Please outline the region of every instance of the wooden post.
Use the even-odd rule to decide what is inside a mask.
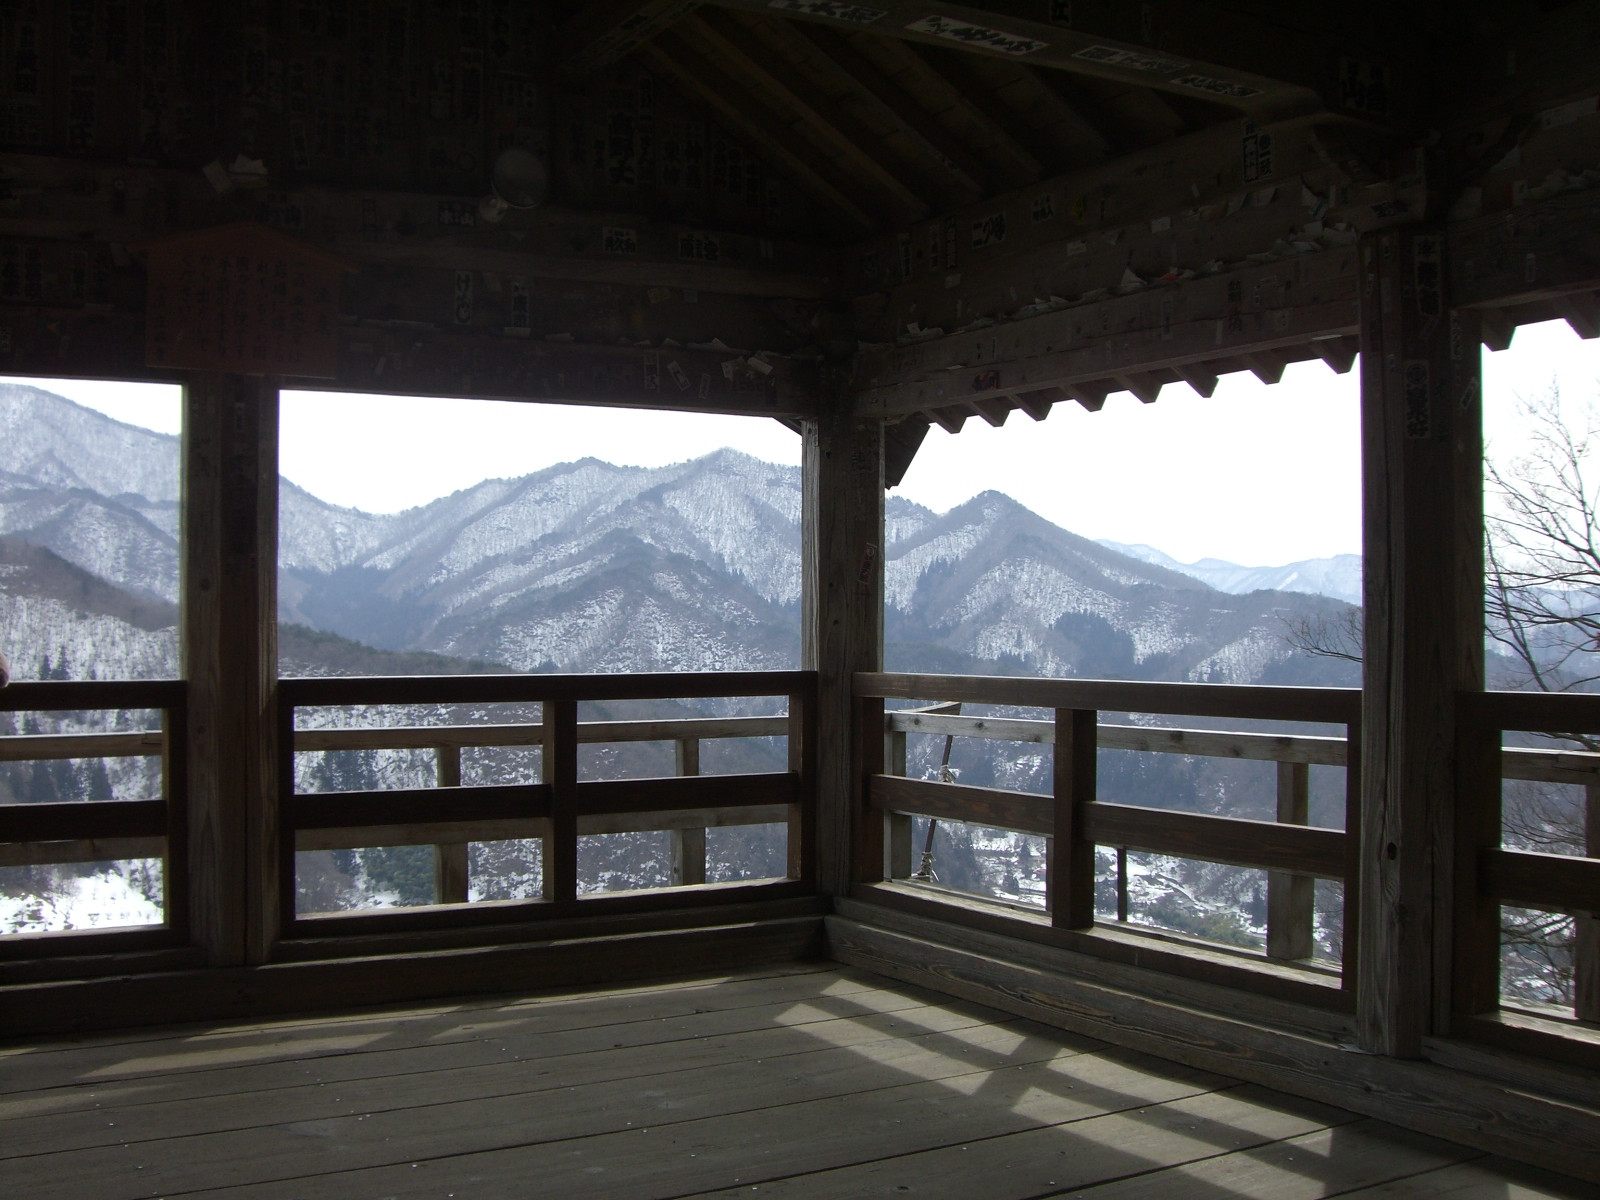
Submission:
[[[669,832],[671,884],[676,885],[691,885],[704,884],[706,880],[706,829],[674,829]],[[691,777],[700,775],[700,744],[697,738],[679,738],[674,744],[676,774],[683,777]]]
[[[856,846],[867,816],[859,805],[860,775],[851,765],[881,754],[881,727],[872,734],[873,751],[865,757],[854,743],[853,674],[882,667],[884,504],[882,422],[832,411],[804,425],[802,548],[803,572],[802,663],[819,674],[816,740],[818,796],[817,879],[820,891],[841,896],[862,872],[881,873],[881,864],[855,863]]]
[[[577,827],[576,804],[577,772],[577,702],[568,700],[542,702],[542,779],[551,787],[551,814],[548,837],[544,849],[543,885],[545,898],[559,904],[574,904],[577,894]]]
[[[1056,709],[1053,767],[1054,835],[1048,845],[1047,904],[1055,927],[1084,929],[1094,924],[1095,845],[1084,833],[1083,807],[1095,800],[1097,781],[1097,714],[1094,710]]]
[[[786,838],[788,876],[812,887],[816,887],[817,803],[817,700],[815,691],[809,688],[789,696],[788,768],[798,777],[799,804],[791,805]]]
[[[460,904],[469,902],[469,844],[465,842],[437,843],[434,847],[434,862],[436,901],[442,904]],[[435,748],[436,762],[436,781],[439,788],[459,787],[461,783],[461,746],[440,746]]]
[[[908,878],[914,869],[913,818],[906,814],[887,814],[887,857],[886,872],[890,879]],[[885,732],[884,753],[886,775],[905,776],[907,768],[907,735],[902,729]]]
[[[1482,451],[1479,323],[1474,315],[1450,310],[1444,237],[1437,226],[1415,226],[1367,235],[1359,243],[1365,584],[1365,643],[1357,1006],[1360,1043],[1370,1051],[1405,1057],[1420,1056],[1423,1036],[1449,1028],[1450,986],[1456,780],[1455,695],[1482,687]]]
[[[1279,960],[1299,960],[1311,957],[1315,950],[1314,929],[1314,879],[1273,870],[1268,877],[1267,956]],[[1309,764],[1280,761],[1277,765],[1277,822],[1305,826],[1309,819]]]
[[[1600,913],[1579,914],[1575,919],[1574,968],[1575,1013],[1576,1019],[1600,1023]],[[1585,787],[1585,810],[1586,854],[1591,857],[1600,857],[1600,785],[1590,784]]]
[[[214,966],[266,961],[294,904],[292,846],[280,847],[277,788],[278,758],[276,596],[277,554],[277,390],[272,381],[207,372],[190,377],[185,390],[181,668],[188,683],[188,893],[190,934]]]

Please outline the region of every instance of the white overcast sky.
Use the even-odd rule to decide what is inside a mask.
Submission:
[[[1357,371],[1339,377],[1319,363],[1291,365],[1280,384],[1269,388],[1245,373],[1224,377],[1210,400],[1174,384],[1151,406],[1117,393],[1098,414],[1064,402],[1039,424],[1016,412],[1000,430],[972,418],[957,436],[932,429],[898,493],[942,512],[989,488],[1004,492],[1058,524],[1085,536],[1152,545],[1184,561],[1210,556],[1256,566],[1360,550]],[[464,400],[423,400],[290,391],[283,400],[280,459],[283,474],[318,497],[342,505],[383,513],[421,504],[486,478],[519,475],[588,455],[645,467],[683,461],[726,445],[777,463],[798,464],[801,439],[773,420]],[[1486,433],[1492,449],[1507,454],[1516,444],[1515,396],[1541,393],[1554,380],[1568,397],[1600,397],[1600,342],[1585,343],[1560,321],[1520,330],[1510,350],[1485,356]],[[127,422],[177,433],[179,410],[176,388],[74,381],[34,381]]]

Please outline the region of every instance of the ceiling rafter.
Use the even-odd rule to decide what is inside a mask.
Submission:
[[[910,93],[924,97],[928,108],[937,113],[955,110],[980,146],[980,153],[989,159],[1003,187],[1021,187],[1036,181],[1045,170],[1041,161],[1012,135],[1008,128],[969,103],[969,97],[926,62],[911,46],[891,38],[861,37],[851,42]]]
[[[953,435],[959,433],[969,417],[967,412],[942,408],[918,414],[923,418],[932,422],[948,433]]]
[[[1218,384],[1218,375],[1201,364],[1181,364],[1172,368],[1177,377],[1203,398],[1210,398],[1214,393]]]
[[[845,78],[849,79],[866,99],[902,128],[905,134],[927,159],[939,169],[948,186],[964,200],[977,199],[988,192],[984,169],[970,151],[912,98],[893,83],[871,62],[842,37],[823,26],[796,26],[793,33],[802,37]]]
[[[1133,394],[1142,404],[1152,404],[1159,398],[1163,382],[1153,374],[1145,373],[1118,374],[1113,377],[1119,388]]]
[[[755,112],[750,104],[742,102],[734,82],[675,35],[663,35],[638,50],[644,61],[658,72],[675,80],[686,91],[706,103],[730,128],[754,144],[791,175],[794,182],[827,207],[848,218],[862,232],[877,227],[879,218],[833,184],[831,166],[792,148],[788,129]]]
[[[791,67],[755,44],[747,30],[736,26],[725,16],[711,18],[692,14],[678,21],[677,35],[706,51],[706,57],[720,66],[728,75],[749,85],[776,102],[793,117],[809,139],[893,203],[898,221],[918,221],[927,215],[930,207],[917,191],[887,168],[871,147],[873,137],[860,124],[819,93]]]
[[[1072,399],[1066,391],[1058,387],[1050,387],[1016,395],[1017,406],[1033,420],[1042,421],[1048,416],[1056,402]]]
[[[584,5],[562,28],[555,43],[563,47],[561,57],[562,69],[572,75],[581,75],[622,59],[701,6],[698,0],[610,0],[601,3]]]
[[[1329,63],[1342,54],[1380,58],[1373,47],[1349,43],[1275,25],[1271,74],[1262,74],[1260,18],[1199,0],[1145,0],[1139,5],[1106,4],[1075,15],[1072,27],[1044,21],[1045,5],[1006,5],[1007,10],[951,4],[936,0],[877,0],[853,19],[825,6],[783,8],[785,18],[853,27],[906,42],[954,47],[975,55],[991,56],[1210,99],[1244,111],[1303,111],[1320,106],[1319,94],[1335,82]],[[713,5],[773,15],[772,0],[709,0]]]
[[[1030,132],[1034,146],[1047,152],[1049,157],[1087,164],[1105,160],[1112,152],[1112,145],[1101,130],[1053,89],[1041,81],[1037,73],[1021,64],[927,47],[919,52],[949,78],[968,84],[969,100],[980,93],[989,99],[985,107],[991,116],[1004,111],[1007,127],[1023,126]]]

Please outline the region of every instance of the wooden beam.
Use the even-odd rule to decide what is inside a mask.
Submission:
[[[912,463],[930,427],[929,419],[921,417],[911,417],[885,426],[885,487],[892,488],[899,486]]]
[[[281,221],[298,239],[367,268],[380,264],[448,272],[464,270],[515,277],[625,286],[688,288],[721,294],[820,299],[832,294],[825,276],[830,261],[811,243],[664,221],[651,214],[588,211],[547,203],[532,211],[512,210],[494,224],[479,220],[477,194],[342,189],[308,184],[276,187],[247,195],[270,198],[270,207],[240,195],[221,200],[199,172],[162,167],[98,163],[49,155],[9,154],[6,177],[20,196],[0,214],[0,237],[57,239],[80,247],[87,241],[124,245],[246,217]],[[684,257],[680,237],[688,232],[712,239],[719,250],[716,261]],[[624,253],[606,247],[606,228],[624,227],[633,235]]]
[[[1048,416],[1057,400],[1071,400],[1070,396],[1061,388],[1046,388],[1017,395],[1016,400],[1017,406],[1035,421],[1042,421]]]
[[[1172,368],[1181,380],[1203,398],[1209,398],[1214,394],[1218,381],[1218,374],[1197,364],[1178,364]]]
[[[1451,1025],[1451,930],[1461,877],[1455,873],[1457,692],[1482,689],[1482,435],[1477,322],[1450,307],[1448,251],[1440,228],[1418,227],[1365,236],[1360,243],[1365,646],[1357,989],[1361,1044],[1370,1051],[1403,1057],[1420,1055],[1423,1037]],[[1489,950],[1479,942],[1473,951],[1480,959]]]
[[[857,741],[853,682],[856,672],[881,668],[883,651],[884,510],[883,423],[834,412],[807,423],[802,450],[802,664],[817,672],[818,700],[815,729],[817,797],[817,885],[823,893],[843,894],[860,871],[871,871],[874,864],[856,861],[866,813],[858,807],[859,778],[851,754],[863,752]],[[881,753],[881,718],[874,739]]]
[[[974,414],[979,416],[991,426],[997,428],[1003,426],[1012,409],[1010,398],[992,400],[974,401],[968,405]]]
[[[767,52],[741,28],[725,20],[688,15],[679,24],[681,38],[703,51],[705,60],[714,63],[797,122],[799,129],[852,176],[863,179],[886,198],[900,223],[918,221],[929,213],[929,203],[884,164],[869,132],[804,79],[788,63]]]
[[[1600,339],[1600,294],[1572,294],[1558,302],[1558,308],[1569,327],[1580,337],[1586,340]]]
[[[925,412],[920,415],[936,424],[946,432],[953,435],[959,433],[969,417],[967,413],[947,408]]]
[[[1159,397],[1162,383],[1151,374],[1136,374],[1129,373],[1114,375],[1116,382],[1122,390],[1128,391],[1144,404],[1154,403]]]
[[[1280,357],[1261,351],[1246,353],[1240,356],[1240,360],[1250,372],[1262,383],[1271,386],[1280,382],[1287,362]]]
[[[1102,409],[1111,390],[1108,384],[1085,381],[1066,384],[1063,390],[1086,410],[1090,412],[1097,412]]]
[[[1535,300],[1559,300],[1575,292],[1600,292],[1600,195],[1587,191],[1560,194],[1453,225],[1448,232],[1452,261],[1459,264],[1455,285],[1461,307],[1503,308]]]
[[[819,25],[797,29],[825,60],[860,89],[860,93],[892,119],[931,164],[935,164],[950,185],[968,200],[975,199],[989,191],[983,168],[968,149],[904,91],[893,83],[848,41],[833,31]]]
[[[647,63],[706,104],[731,129],[741,134],[793,178],[794,182],[827,209],[844,218],[859,231],[871,230],[878,224],[877,217],[832,182],[836,175],[829,164],[795,150],[789,130],[756,108],[731,78],[679,39],[668,35],[641,48],[640,55]]]
[[[1183,368],[1211,373],[1234,369],[1229,360],[1245,353],[1266,352],[1279,361],[1313,355],[1314,338],[1352,333],[1356,327],[1354,252],[1341,248],[1299,257],[1289,263],[1255,264],[1183,284],[1168,306],[1154,303],[1143,291],[994,325],[971,334],[955,334],[882,353],[863,354],[857,376],[863,385],[857,401],[862,411],[888,417],[1055,386],[1086,393],[1126,385],[1133,376]],[[1262,280],[1275,280],[1280,288],[1288,271],[1295,300],[1254,310],[1243,310],[1237,297],[1251,295]],[[963,367],[978,361],[983,368]]]
[[[1359,351],[1359,339],[1350,337],[1320,338],[1312,342],[1311,347],[1318,357],[1337,374],[1345,374],[1352,368]]]

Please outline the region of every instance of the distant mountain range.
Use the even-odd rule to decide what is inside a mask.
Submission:
[[[785,668],[799,660],[799,471],[725,450],[661,469],[616,466],[587,458],[517,478],[489,480],[404,513],[381,515],[330,505],[285,481],[280,516],[280,616],[285,623],[397,654],[425,653],[517,670],[608,671]],[[1339,665],[1297,654],[1284,638],[1290,625],[1343,610],[1338,600],[1287,591],[1243,591],[1244,567],[1219,591],[1186,567],[1145,548],[1105,546],[1058,528],[1004,496],[990,491],[942,515],[893,495],[887,503],[886,654],[890,668],[1233,682],[1349,682]],[[0,443],[8,448],[0,476],[0,634],[27,678],[32,647],[61,646],[107,675],[156,673],[177,596],[179,439],[125,425],[38,388],[0,384]],[[374,669],[370,653],[295,662],[307,639],[285,636],[285,672]],[[1341,578],[1338,571],[1301,570],[1291,582]]]
[[[1360,555],[1348,554],[1302,560],[1278,566],[1250,567],[1215,558],[1203,558],[1191,563],[1183,563],[1146,544],[1126,544],[1102,539],[1100,544],[1128,556],[1191,576],[1221,591],[1238,594],[1261,590],[1306,592],[1339,599],[1354,605],[1362,604],[1362,560]]]

